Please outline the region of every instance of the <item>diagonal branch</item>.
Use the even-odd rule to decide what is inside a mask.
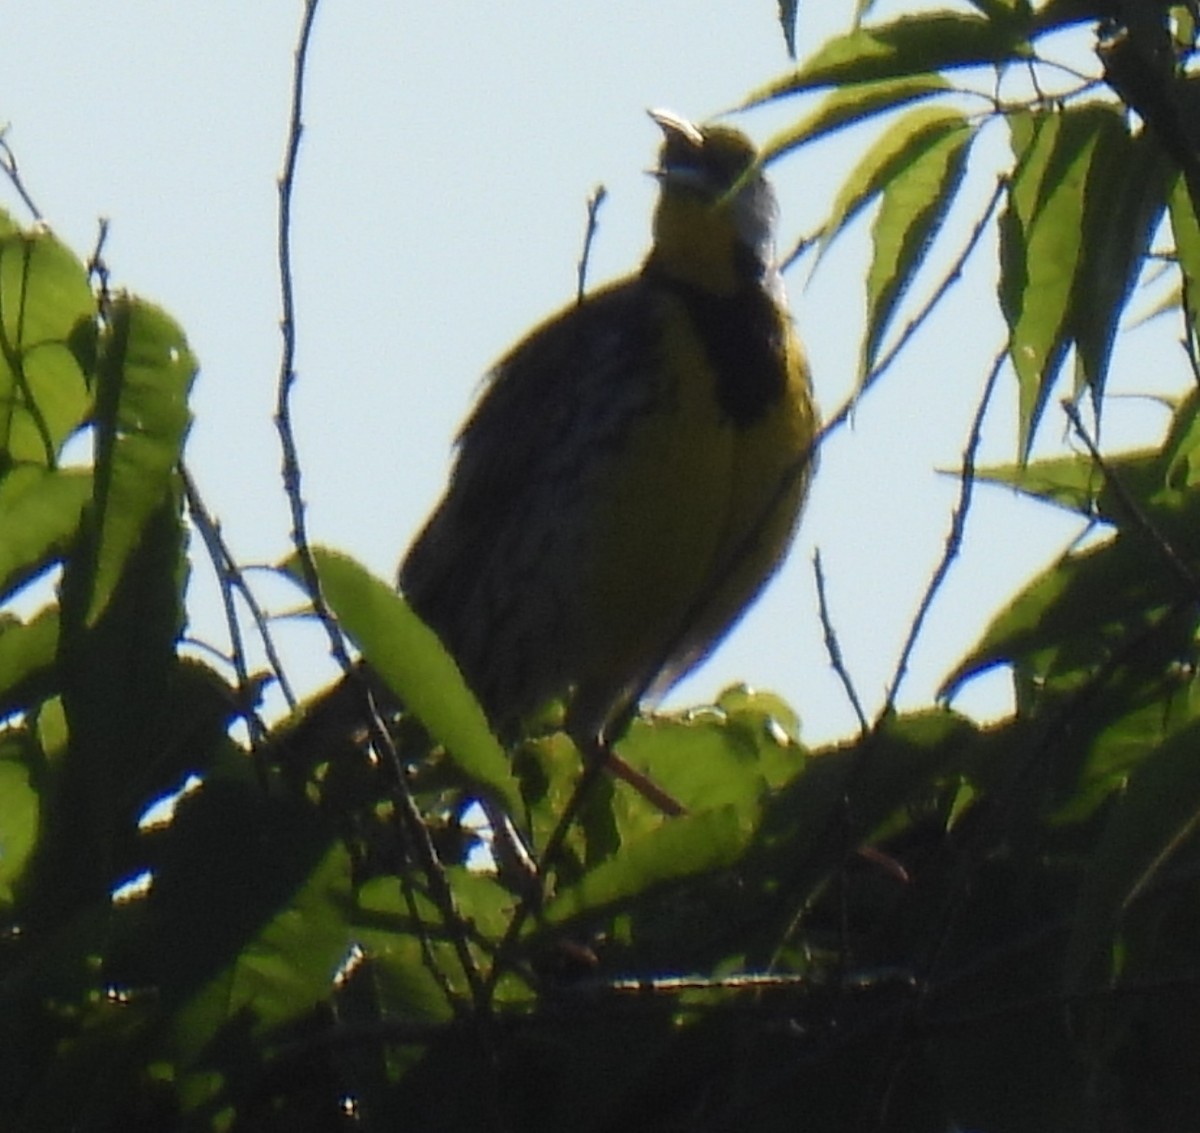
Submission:
[[[891,712],[906,674],[911,655],[933,602],[961,549],[965,525],[973,494],[976,455],[981,435],[982,425],[996,385],[997,379],[1008,351],[1007,344],[995,357],[978,404],[963,456],[960,476],[961,480],[959,498],[953,514],[943,554],[929,582],[898,659],[884,702],[883,716]]]

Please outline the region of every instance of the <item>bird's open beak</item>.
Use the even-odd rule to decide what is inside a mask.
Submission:
[[[649,109],[647,113],[657,125],[661,128],[668,139],[673,135],[679,136],[689,144],[698,148],[703,145],[703,137],[699,129],[691,122],[672,111],[665,109]]]

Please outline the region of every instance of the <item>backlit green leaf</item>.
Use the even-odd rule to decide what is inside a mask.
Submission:
[[[57,606],[48,606],[26,621],[5,618],[0,623],[0,716],[25,708],[30,700],[35,698],[35,690],[28,685],[48,672],[55,662],[58,646],[59,614]]]
[[[1171,191],[1168,204],[1171,229],[1174,239],[1178,265],[1183,280],[1188,319],[1195,339],[1200,340],[1200,226],[1184,178],[1181,174],[1176,179]]]
[[[97,432],[94,505],[92,511],[95,567],[86,622],[93,623],[100,617],[120,578],[128,558],[140,540],[146,523],[176,489],[176,471],[190,421],[187,399],[198,367],[180,328],[163,310],[140,300],[121,296],[113,304],[106,335],[101,340],[97,374]]]
[[[942,106],[923,106],[915,109],[896,120],[870,148],[843,182],[831,208],[829,216],[822,228],[820,250],[822,255],[834,239],[859,211],[878,196],[894,176],[910,165],[927,149],[965,121],[958,111]]]
[[[786,95],[833,84],[844,85],[927,74],[965,66],[991,64],[1024,57],[1030,51],[1019,20],[985,19],[975,15],[942,10],[904,16],[886,24],[859,28],[829,40],[797,70],[752,94],[745,105],[752,106]]]
[[[390,585],[374,577],[348,556],[318,547],[313,550],[323,594],[341,624],[378,675],[447,750],[452,760],[472,781],[495,792],[515,814],[521,812],[519,792],[505,752],[493,734],[483,712],[444,645]],[[288,569],[298,575],[294,562]]]
[[[1184,583],[1161,556],[1141,537],[1123,536],[1086,551],[1065,555],[1024,589],[993,618],[980,641],[947,680],[942,693],[951,695],[969,677],[1000,663],[1020,664],[1041,684],[1057,680],[1072,688],[1085,681],[1129,633],[1157,618],[1168,605],[1183,598]]]
[[[928,147],[910,155],[910,161],[893,175],[883,190],[882,203],[872,229],[873,255],[867,278],[867,321],[859,378],[868,374],[876,359],[880,344],[898,305],[924,259],[928,247],[943,222],[963,177],[968,151],[976,132],[964,123],[950,125]]]
[[[835,89],[824,98],[814,111],[795,125],[773,136],[762,148],[762,159],[765,164],[814,140],[878,114],[893,110],[910,102],[945,92],[948,88],[947,82],[938,75],[920,75],[876,82],[866,82]]]
[[[1148,131],[1131,138],[1124,115],[1114,108],[1107,115],[1097,114],[1097,139],[1085,186],[1082,243],[1083,258],[1071,300],[1071,333],[1076,345],[1077,389],[1089,388],[1097,416],[1100,410],[1112,349],[1121,316],[1142,268],[1150,242],[1162,216],[1174,168]]]
[[[1019,456],[1026,458],[1038,423],[1069,343],[1071,303],[1083,254],[1083,222],[1088,174],[1101,132],[1112,128],[1114,110],[1106,104],[1093,103],[1064,110],[1011,113],[1008,118],[1017,167],[1009,187],[1007,207],[1000,220],[1001,254],[1000,304],[1010,331],[1010,352],[1019,382]]]
[[[1192,391],[1176,411],[1169,436],[1162,448],[1166,465],[1165,481],[1171,486],[1179,490],[1188,490],[1200,482],[1200,395]]]
[[[72,346],[80,327],[94,322],[95,306],[83,265],[47,228],[23,232],[14,228],[7,216],[2,216],[0,243],[0,452],[14,461],[53,465],[66,439],[83,423],[92,399]]]
[[[92,480],[90,470],[51,470],[40,464],[27,464],[15,468],[0,480],[0,599],[6,598],[64,552],[77,531],[82,507],[91,494]]]
[[[544,916],[548,923],[557,924],[578,916],[592,914],[622,902],[645,896],[660,885],[731,865],[746,846],[751,831],[732,806],[672,819],[620,849],[573,884],[557,893],[545,907]]]

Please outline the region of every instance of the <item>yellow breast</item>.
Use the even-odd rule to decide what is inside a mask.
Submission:
[[[713,313],[698,311],[691,293],[666,285],[658,290],[656,395],[628,429],[619,459],[610,462],[605,481],[595,487],[602,517],[583,565],[580,637],[587,655],[580,659],[574,715],[586,726],[604,723],[588,718],[638,696],[649,684],[661,691],[706,654],[732,625],[780,563],[794,531],[808,477],[816,421],[806,361],[786,313],[761,293],[776,333],[758,338],[771,344],[765,354],[739,367],[747,353],[713,340]],[[737,401],[738,385],[760,383],[756,405]],[[746,331],[743,317],[732,324]]]

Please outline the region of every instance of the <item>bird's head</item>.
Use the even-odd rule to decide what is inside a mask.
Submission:
[[[650,261],[662,271],[685,282],[720,294],[734,291],[750,282],[762,282],[773,269],[773,236],[777,207],[773,190],[756,163],[757,149],[744,133],[725,125],[696,125],[669,111],[653,110],[648,113],[665,134],[657,167],[651,171],[660,184],[660,197],[654,220],[654,246]]]

